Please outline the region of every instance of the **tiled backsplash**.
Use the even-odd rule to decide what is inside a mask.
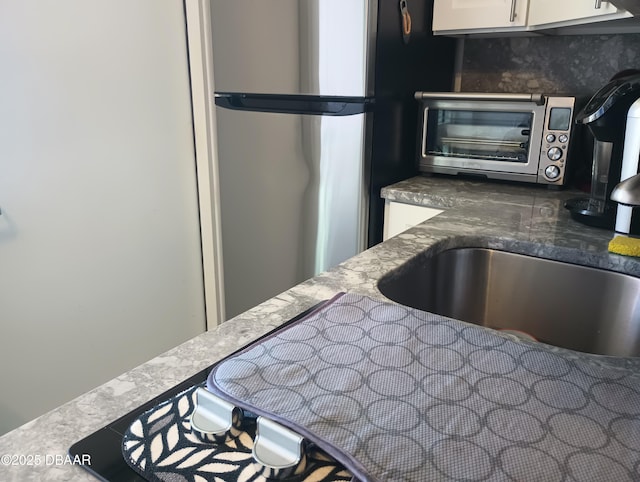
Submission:
[[[607,82],[617,72],[626,69],[635,68],[640,69],[640,34],[623,34],[619,35],[598,35],[465,39],[461,73],[461,91],[476,92],[526,92],[592,94]]]

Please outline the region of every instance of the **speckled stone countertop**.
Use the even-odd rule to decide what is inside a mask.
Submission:
[[[383,189],[382,196],[388,200],[442,208],[443,213],[263,303],[215,329],[193,339],[1,437],[0,454],[35,455],[64,455],[72,444],[215,362],[320,301],[327,299],[341,291],[360,293],[379,299],[385,299],[375,286],[380,277],[426,249],[436,253],[448,248],[465,246],[490,247],[610,269],[640,276],[640,260],[607,253],[607,245],[612,236],[612,232],[586,227],[572,220],[563,206],[563,200],[576,196],[575,192],[549,190],[543,187],[486,182],[470,182],[452,178],[416,177]],[[48,480],[96,480],[81,468],[69,465],[10,466],[0,465],[0,481]],[[614,359],[607,357],[592,357],[600,362],[640,371],[640,359]]]

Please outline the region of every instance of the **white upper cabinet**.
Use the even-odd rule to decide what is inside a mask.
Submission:
[[[515,30],[523,30],[526,26],[528,4],[530,0],[434,0],[433,29],[434,33],[462,30],[482,30],[486,29]]]
[[[627,10],[619,9],[610,2],[603,0],[564,0],[560,2],[557,0],[531,0],[528,18],[528,26],[541,26],[561,22],[571,24],[580,24],[625,18],[632,16]]]
[[[448,35],[477,34],[503,36],[512,33],[516,34],[541,32],[554,33],[571,33],[571,28],[577,33],[608,33],[599,29],[611,27],[618,30],[610,33],[637,32],[640,25],[638,19],[629,19],[634,16],[623,8],[619,8],[609,1],[603,0],[434,0],[433,25],[433,34]]]

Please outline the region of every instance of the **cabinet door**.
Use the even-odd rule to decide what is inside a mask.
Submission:
[[[394,236],[443,212],[443,210],[422,206],[411,205],[387,200],[385,203],[385,209],[383,235],[383,240],[386,240]]]
[[[528,23],[531,26],[561,22],[584,23],[627,17],[629,13],[622,9],[618,9],[614,4],[604,0],[563,0],[561,3],[556,0],[532,0],[530,4]]]
[[[442,31],[499,28],[508,28],[525,27],[527,22],[527,9],[529,0],[434,0],[433,32]]]

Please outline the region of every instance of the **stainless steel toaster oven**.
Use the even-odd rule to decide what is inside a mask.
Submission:
[[[566,181],[571,148],[575,135],[574,116],[579,108],[580,98],[573,96],[531,94],[416,92],[415,98],[421,103],[418,142],[418,163],[420,172],[481,175],[490,178],[553,185],[563,185]]]

